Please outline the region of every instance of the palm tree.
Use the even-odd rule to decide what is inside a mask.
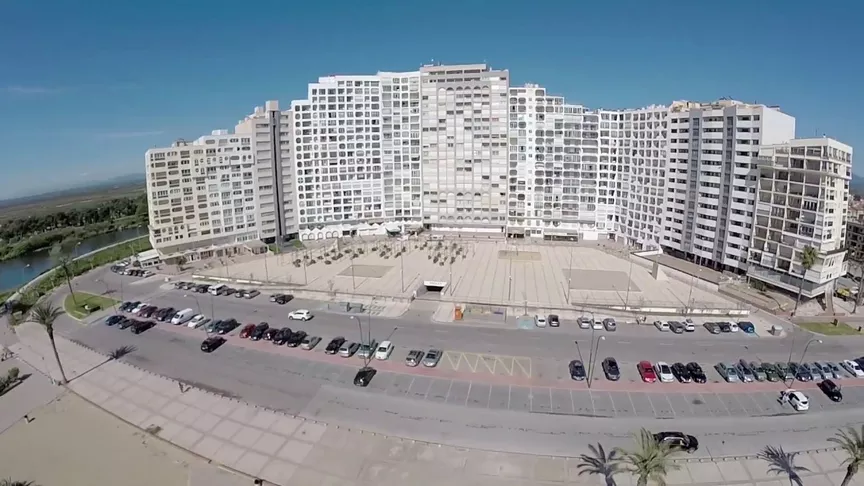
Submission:
[[[793,317],[797,312],[797,310],[800,303],[805,281],[804,279],[807,271],[814,266],[818,257],[818,253],[814,247],[808,245],[803,248],[801,255],[801,265],[803,269],[795,306],[792,313]]]
[[[69,256],[63,249],[62,245],[55,245],[51,251],[51,255],[60,271],[62,271],[64,276],[75,306],[77,307],[77,302],[71,282],[72,276],[70,271],[70,267],[72,263],[72,260]]]
[[[0,486],[38,486],[32,481],[20,481],[14,480],[10,479],[4,479],[0,480]]]
[[[859,468],[864,461],[864,427],[863,425],[860,432],[853,427],[849,427],[845,430],[841,430],[836,433],[834,437],[828,439],[829,442],[834,442],[845,452],[847,456],[842,463],[847,465],[847,472],[840,486],[848,486],[852,479],[858,472]]]
[[[581,463],[576,466],[579,470],[578,475],[581,476],[584,474],[602,476],[605,480],[606,486],[616,486],[614,475],[620,471],[619,456],[619,451],[614,449],[607,455],[602,445],[598,443],[597,445],[589,445],[590,454],[581,454],[580,459]]]
[[[30,311],[27,321],[42,325],[45,329],[48,335],[62,379],[62,384],[68,383],[56,346],[54,335],[54,329],[53,327],[55,320],[64,312],[49,302],[42,302],[35,305]]]
[[[636,448],[633,450],[615,449],[622,456],[617,460],[623,464],[625,470],[637,476],[637,486],[647,486],[649,479],[659,486],[666,486],[665,478],[669,471],[679,469],[680,466],[672,462],[672,456],[680,451],[674,449],[667,444],[656,441],[652,433],[644,428],[635,436]]]
[[[784,451],[782,447],[767,446],[756,456],[770,464],[766,472],[779,475],[784,474],[789,478],[791,486],[804,486],[798,473],[811,471],[803,466],[798,466],[794,464],[795,458],[799,452],[789,453]]]

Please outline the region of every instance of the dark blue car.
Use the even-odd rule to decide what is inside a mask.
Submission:
[[[748,321],[743,321],[738,323],[738,326],[741,331],[748,334],[755,334],[755,327],[753,323]]]

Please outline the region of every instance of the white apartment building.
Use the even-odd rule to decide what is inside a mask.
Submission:
[[[663,211],[664,217],[661,245],[669,253],[716,269],[740,272],[746,271],[756,196],[758,171],[756,161],[760,146],[786,142],[795,138],[795,119],[776,108],[730,100],[721,100],[710,103],[674,102],[669,109],[667,184]]]
[[[255,167],[257,175],[259,238],[266,243],[273,243],[293,238],[298,235],[298,221],[296,215],[295,169],[291,150],[293,134],[294,114],[290,111],[280,111],[278,101],[267,101],[263,107],[258,107],[235,127],[235,133],[246,134],[252,138],[255,157]]]
[[[422,223],[421,128],[421,100],[420,71],[404,73],[378,73],[381,83],[382,145],[384,212],[384,219],[389,222],[396,222],[402,225],[416,226]]]
[[[260,247],[259,240],[257,178],[252,140],[247,134],[231,134],[224,130],[217,130],[192,142],[179,140],[167,148],[149,149],[145,155],[150,237],[151,244],[158,252],[163,261],[182,257],[189,260],[228,255]]]
[[[507,71],[493,70],[484,64],[425,66],[420,69],[422,146],[421,160],[423,189],[422,205],[423,223],[428,228],[449,231],[504,233],[507,222],[508,159],[508,97],[509,75]]]
[[[829,138],[795,139],[783,144],[761,146],[758,159],[759,174],[755,221],[749,253],[748,277],[796,293],[803,280],[802,296],[812,298],[826,293],[833,294],[833,281],[846,273],[846,225],[852,162],[852,147]],[[815,265],[805,273],[801,263],[802,250],[809,245],[819,253]]]

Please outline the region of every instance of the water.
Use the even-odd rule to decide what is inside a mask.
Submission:
[[[15,259],[0,262],[0,290],[15,288],[31,280],[46,270],[52,268],[54,264],[50,255],[50,251],[48,249],[21,256]],[[82,255],[112,244],[146,234],[146,230],[142,228],[132,228],[95,236],[82,240],[76,251],[71,256]]]

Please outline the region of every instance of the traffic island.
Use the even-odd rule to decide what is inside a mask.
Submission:
[[[66,313],[77,320],[81,320],[86,318],[94,312],[111,308],[121,302],[108,297],[82,292],[75,292],[73,297],[72,293],[64,299],[64,309]]]

